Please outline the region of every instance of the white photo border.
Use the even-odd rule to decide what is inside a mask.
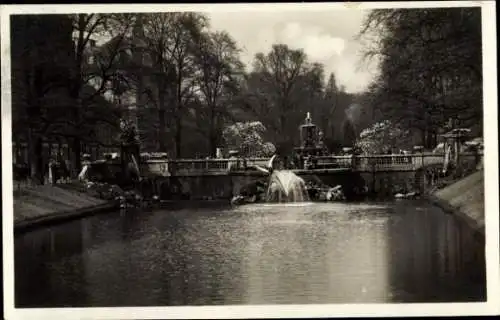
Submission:
[[[2,5],[0,9],[1,36],[2,152],[3,267],[4,291],[4,314],[6,319],[187,319],[197,318],[202,319],[275,318],[350,317],[427,316],[493,315],[500,314],[500,276],[499,243],[498,156],[497,125],[498,113],[496,47],[496,14],[495,1],[455,1],[409,2],[323,3],[194,4],[149,5],[141,4],[112,5],[106,4],[79,5],[75,4],[57,5]],[[484,107],[484,133],[485,153],[484,158],[485,182],[486,265],[487,275],[487,302],[475,303],[375,304],[357,304],[224,306],[176,307],[81,308],[36,308],[22,309],[14,307],[13,198],[11,109],[10,56],[10,14],[53,14],[99,12],[148,12],[171,11],[200,11],[204,12],[223,11],[283,11],[308,10],[312,11],[337,10],[360,10],[390,8],[429,8],[433,7],[482,7],[483,81]]]

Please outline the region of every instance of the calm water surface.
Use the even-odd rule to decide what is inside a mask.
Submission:
[[[198,305],[237,304],[433,302],[485,300],[484,239],[476,239],[460,221],[425,203],[412,201],[380,204],[374,203],[353,204],[329,203],[274,205],[250,205],[237,208],[191,208],[136,212],[124,212],[97,216],[19,235],[15,240],[16,302],[17,307]]]

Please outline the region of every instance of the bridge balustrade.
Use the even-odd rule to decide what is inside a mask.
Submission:
[[[353,160],[354,160],[353,156],[320,156],[315,158],[316,162],[316,166],[322,168],[328,167],[335,168],[351,168],[353,165]]]
[[[425,153],[423,154],[403,154],[342,156],[321,156],[315,158],[315,168],[330,168],[351,169],[357,171],[403,171],[416,170],[423,166],[438,164],[444,163],[444,154]],[[193,174],[216,173],[225,173],[229,171],[241,171],[256,165],[263,167],[267,166],[269,158],[248,158],[246,159],[182,159],[164,160],[164,166],[159,165],[161,161],[156,161],[157,171],[167,171],[173,174]],[[475,153],[460,155],[463,157],[478,157]]]
[[[445,158],[444,154],[440,153],[425,153],[423,154],[418,154],[414,155],[413,162],[417,168],[424,166],[431,165],[440,164],[444,163],[444,158]]]
[[[353,165],[353,170],[362,171],[382,171],[405,170],[414,170],[414,158],[410,155],[402,155],[398,154],[396,155],[372,155],[368,156],[362,155],[355,157],[355,162]]]
[[[254,166],[256,165],[261,167],[265,167],[268,165],[269,159],[270,158],[247,158],[249,159],[245,159],[247,166]]]
[[[230,159],[177,159],[173,160],[168,160],[168,165],[170,172],[183,173],[189,173],[196,174],[194,173],[213,172],[223,172],[229,170],[229,162],[233,160]]]

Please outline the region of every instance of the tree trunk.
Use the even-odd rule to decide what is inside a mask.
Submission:
[[[181,154],[182,150],[181,146],[182,140],[182,117],[181,119],[180,115],[176,115],[176,131],[175,136],[176,154],[176,158],[181,158],[182,155]]]
[[[437,143],[437,135],[435,131],[433,130],[429,133],[428,140],[428,148],[430,149],[434,149],[436,147]]]
[[[159,114],[158,112],[159,120],[158,136],[159,144],[159,148],[158,152],[165,152],[166,150],[166,128],[165,113],[166,113],[164,108],[160,107]]]
[[[41,115],[41,107],[39,103],[38,96],[36,96],[30,100],[30,104],[27,111],[30,121],[28,133],[28,159],[30,170],[30,178],[33,184],[44,184],[43,174],[42,143],[42,138],[37,130],[38,122]],[[35,83],[36,79],[33,75],[29,80],[30,92],[37,92],[35,88]]]
[[[80,99],[80,94],[83,87],[84,86],[82,74],[82,68],[84,53],[84,44],[86,20],[86,14],[78,14],[78,18],[77,22],[78,26],[78,38],[77,42],[71,82],[69,84],[69,94],[74,104],[72,114],[75,127],[74,128],[74,137],[72,143],[72,154],[71,169],[72,175],[78,175],[80,172],[82,167],[81,160],[81,139],[79,130],[80,130],[79,126],[82,115],[82,102]]]
[[[286,118],[285,114],[282,114],[280,117],[280,127],[281,131],[280,134],[283,135],[285,134],[286,126]]]
[[[73,176],[77,176],[80,172],[82,168],[81,163],[81,140],[79,137],[75,137],[72,142],[72,157],[73,155],[72,163],[73,171],[72,169],[72,174]]]
[[[421,132],[421,144],[425,149],[426,145],[426,141],[427,131],[426,129],[422,129]]]
[[[215,115],[215,108],[216,107],[212,106],[211,109],[208,139],[209,139],[209,154],[210,156],[215,158],[216,156],[216,150],[217,146],[216,145],[217,141],[215,133],[215,120],[216,122]]]
[[[181,96],[182,90],[182,66],[179,61],[177,68],[178,72],[177,76],[176,91],[176,115],[175,113],[176,121],[176,131],[175,135],[176,155],[177,158],[181,158],[182,146],[181,148],[182,138],[182,118],[181,114],[182,102],[182,94]]]
[[[75,134],[73,138],[72,145],[72,155],[73,153],[72,162],[72,172],[73,176],[78,175],[82,168],[81,163],[81,150],[82,152],[81,145],[81,139],[79,135],[79,128],[78,123],[79,125],[81,115],[80,112],[80,105],[75,105],[73,111],[73,119],[75,123],[74,134]]]
[[[432,149],[435,147],[436,143],[437,137],[435,132],[429,129],[430,130],[425,130],[423,140],[423,145],[425,149]]]
[[[209,136],[209,152],[211,157],[215,158],[216,156],[217,142],[217,138],[215,134],[215,133],[211,132]]]
[[[165,152],[166,150],[166,109],[164,86],[162,81],[160,81],[160,89],[158,93],[159,106],[158,115],[159,119],[158,126],[158,142],[159,152]]]
[[[43,176],[43,170],[42,147],[42,141],[41,137],[36,137],[32,129],[29,130],[28,147],[28,160],[30,167],[30,177],[33,183],[39,184],[43,184],[44,181]]]
[[[289,151],[288,148],[288,143],[289,139],[287,138],[286,129],[286,117],[284,113],[283,112],[280,116],[280,132],[278,138],[278,143],[280,147],[280,153],[286,153]]]

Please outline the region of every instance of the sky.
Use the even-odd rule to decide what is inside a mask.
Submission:
[[[361,10],[337,10],[329,9],[325,11],[280,11],[266,12],[259,11],[249,12],[211,12],[207,14],[210,18],[212,31],[224,30],[230,33],[243,51],[241,57],[249,70],[255,54],[259,52],[268,53],[273,43],[284,43],[295,49],[302,48],[308,56],[311,62],[319,62],[324,63],[326,78],[330,72],[334,72],[339,86],[344,85],[347,92],[362,92],[369,84],[377,70],[375,64],[365,63],[361,61],[362,44],[355,37],[361,28],[362,20],[368,12]]]

